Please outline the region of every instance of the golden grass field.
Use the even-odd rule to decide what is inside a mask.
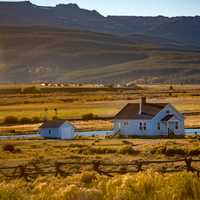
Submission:
[[[112,120],[98,120],[87,122],[81,121],[77,121],[74,119],[81,119],[84,114],[92,113],[102,118],[107,117],[112,118],[124,106],[128,103],[134,102],[138,102],[143,95],[147,96],[149,102],[168,102],[174,105],[180,112],[185,113],[186,118],[185,123],[186,127],[200,127],[200,85],[173,85],[173,90],[170,90],[170,85],[139,85],[140,89],[137,90],[133,89],[110,89],[72,88],[65,88],[61,90],[53,87],[47,88],[48,91],[43,92],[46,88],[44,88],[39,85],[31,85],[19,84],[15,85],[5,84],[0,86],[0,122],[3,122],[7,116],[14,116],[20,119],[24,117],[32,118],[37,116],[42,121],[46,117],[51,120],[55,115],[55,107],[57,110],[59,118],[72,120],[78,130],[108,130],[112,129]],[[23,131],[35,131],[40,124],[22,126],[8,126],[3,123],[0,127],[0,132],[9,132],[10,130]],[[32,87],[36,87],[36,91],[20,92]]]
[[[200,200],[200,180],[197,175],[187,172],[164,174],[156,173],[157,166],[152,164],[143,172],[136,174],[129,173],[124,175],[115,174],[112,178],[97,174],[94,170],[84,169],[77,174],[75,173],[64,178],[51,175],[44,176],[34,179],[30,182],[26,182],[24,179],[6,180],[0,176],[0,200],[90,200]],[[127,102],[138,102],[142,95],[148,96],[148,102],[169,102],[176,106],[178,110],[186,114],[186,127],[200,127],[200,85],[175,86],[173,91],[169,90],[169,85],[150,85],[152,86],[140,85],[144,90],[125,90],[125,89],[109,91],[99,90],[101,91],[71,92],[67,91],[63,92],[41,93],[13,93],[7,94],[0,92],[0,120],[2,124],[6,116],[15,116],[19,118],[26,117],[38,117],[42,120],[47,115],[50,120],[55,114],[54,108],[57,108],[59,117],[71,120],[78,130],[108,130],[112,129],[112,119],[90,120],[80,120],[84,114],[91,113],[98,115],[100,117],[113,117]],[[94,138],[79,138],[69,141],[36,139],[1,140],[0,145],[0,167],[22,165],[32,161],[51,162],[71,160],[82,161],[87,161],[100,160],[110,162],[130,162],[134,160],[167,160],[182,159],[186,156],[191,156],[195,159],[200,159],[200,141],[198,137],[181,139],[123,139],[98,137]],[[40,123],[35,124],[18,124],[10,126],[3,124],[0,127],[1,134],[9,134],[14,130],[22,134],[37,131]],[[8,86],[4,85],[4,89],[19,87],[19,85]],[[193,167],[200,169],[200,163],[195,163]],[[21,85],[20,87],[31,87],[26,85]],[[45,114],[45,108],[49,111]],[[176,168],[176,164],[171,166]]]
[[[10,140],[2,140],[0,144],[1,153],[0,154],[0,164],[1,166],[14,163],[19,163],[39,158],[41,159],[60,160],[64,160],[71,157],[71,158],[76,157],[83,160],[97,159],[117,161],[128,161],[140,159],[147,160],[160,160],[178,158],[185,158],[183,157],[193,150],[198,150],[200,153],[200,141],[194,138],[184,139],[106,139],[102,137],[93,138],[76,139],[70,141],[52,140],[35,139],[27,140],[29,139]],[[4,151],[4,145],[12,145],[20,151],[14,152]],[[162,147],[166,147],[170,149],[174,149],[174,154],[170,155],[161,151]],[[126,152],[122,153],[118,150],[128,146],[132,148],[136,151],[134,152]],[[181,149],[185,151],[185,153],[176,153],[176,149]],[[200,155],[197,151],[196,157],[200,159]],[[90,148],[94,148],[98,151],[90,151]],[[108,150],[106,154],[102,149]],[[110,151],[109,150],[117,150],[115,151]]]
[[[116,174],[112,177],[101,175],[89,168],[83,169],[78,173],[72,172],[72,174],[64,177],[49,175],[39,177],[29,182],[25,181],[23,178],[11,179],[6,180],[0,176],[0,200],[29,200],[27,199],[35,200],[72,200],[76,199],[81,200],[158,200],[199,200],[200,194],[200,181],[197,175],[189,172],[182,172],[166,174],[155,172],[155,166],[151,164],[144,172],[123,174],[123,175]],[[65,161],[75,160],[80,162],[96,160],[101,160],[109,162],[130,162],[134,160],[171,160],[184,158],[185,154],[194,154],[193,158],[200,159],[199,155],[200,149],[200,141],[194,138],[188,139],[150,139],[115,139],[93,138],[69,141],[49,140],[40,140],[36,139],[28,140],[23,140],[1,141],[0,146],[1,151],[0,156],[0,167],[22,165],[32,161],[48,162]],[[13,146],[16,151],[8,151],[5,147],[9,145]],[[193,167],[200,169],[200,164],[196,164]],[[77,164],[73,167],[77,168],[82,167]],[[70,166],[69,170],[74,169]],[[171,166],[176,167],[176,165]]]

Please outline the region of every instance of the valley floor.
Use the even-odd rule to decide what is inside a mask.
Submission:
[[[46,118],[51,119],[55,116],[62,119],[70,120],[74,124],[78,131],[108,130],[112,130],[112,119],[120,110],[124,106],[128,103],[134,102],[138,102],[141,96],[147,96],[147,101],[152,102],[168,102],[172,104],[181,112],[185,115],[185,126],[188,128],[196,128],[200,127],[200,85],[173,85],[171,89],[169,85],[139,85],[140,89],[122,88],[56,88],[52,87],[48,88],[37,85],[0,85],[0,134],[20,133],[18,134],[31,133],[37,131],[41,121],[42,121]],[[87,114],[89,114],[92,113],[94,118],[87,118]],[[14,122],[7,119],[10,116],[15,118]],[[103,118],[100,120],[94,119],[96,118]],[[23,87],[24,92],[20,92]]]

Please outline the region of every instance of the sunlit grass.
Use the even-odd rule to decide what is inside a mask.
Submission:
[[[10,182],[0,182],[0,199],[5,200],[9,199],[13,200],[15,199],[26,200],[30,199],[34,200],[38,199],[47,200],[111,200],[180,200],[199,200],[200,194],[200,181],[198,177],[190,173],[183,173],[163,175],[149,171],[148,172],[131,175],[116,176],[113,178],[109,178],[100,176],[92,172],[85,172],[79,175],[72,176],[65,179],[52,177],[46,177],[40,178],[32,183],[27,183],[22,180],[18,180]]]

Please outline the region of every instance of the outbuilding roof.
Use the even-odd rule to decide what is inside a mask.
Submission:
[[[59,128],[67,121],[63,120],[55,120],[57,121],[53,120],[51,121],[47,121],[43,123],[40,127],[41,128]]]
[[[127,119],[144,120],[149,120],[151,119],[164,108],[164,107],[169,104],[163,103],[146,103],[142,104],[141,111],[140,113],[140,103],[129,103],[114,117],[117,119]]]

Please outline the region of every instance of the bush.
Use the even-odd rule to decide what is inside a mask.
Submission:
[[[13,116],[7,116],[6,118],[5,116],[4,123],[5,124],[10,125],[19,123],[19,121],[17,117]]]
[[[121,154],[127,154],[132,155],[137,154],[140,152],[134,149],[133,148],[131,145],[126,145],[128,146],[121,147],[118,152]]]
[[[90,113],[82,115],[82,119],[85,120],[87,120],[98,119],[98,115],[96,115],[92,113]]]
[[[125,140],[123,140],[122,143],[126,145],[133,145],[133,143],[129,141]]]
[[[25,93],[35,93],[39,92],[39,88],[38,88],[34,86],[30,87],[24,88],[22,92]]]
[[[163,154],[167,156],[172,156],[181,155],[185,156],[183,155],[187,155],[187,151],[185,149],[178,147],[177,147],[174,145],[170,145],[164,144],[166,145],[161,145],[154,147],[151,151],[152,154],[158,153],[159,154]]]
[[[93,147],[86,147],[88,148],[84,148],[78,149],[78,153],[87,155],[102,154],[111,154],[119,152],[117,150],[117,149],[102,147],[95,147],[97,148]]]
[[[165,155],[169,156],[182,155],[186,155],[186,153],[184,149],[173,147],[169,148],[171,147],[167,147],[164,153]]]
[[[20,119],[19,123],[22,124],[31,124],[32,123],[32,119],[25,117],[24,117]]]
[[[3,151],[9,152],[12,153],[17,153],[21,152],[19,149],[15,148],[16,147],[12,144],[5,144],[3,147]]]
[[[192,156],[199,156],[200,154],[200,148],[198,146],[197,148],[190,150],[189,155]]]
[[[77,143],[72,143],[68,145],[70,146],[68,147],[75,148],[80,148],[87,147],[89,145]]]
[[[33,123],[40,123],[41,121],[39,117],[33,117],[32,120]]]
[[[80,179],[81,182],[88,185],[88,184],[92,184],[91,183],[98,178],[96,178],[96,174],[93,172],[85,172],[81,174]]]

